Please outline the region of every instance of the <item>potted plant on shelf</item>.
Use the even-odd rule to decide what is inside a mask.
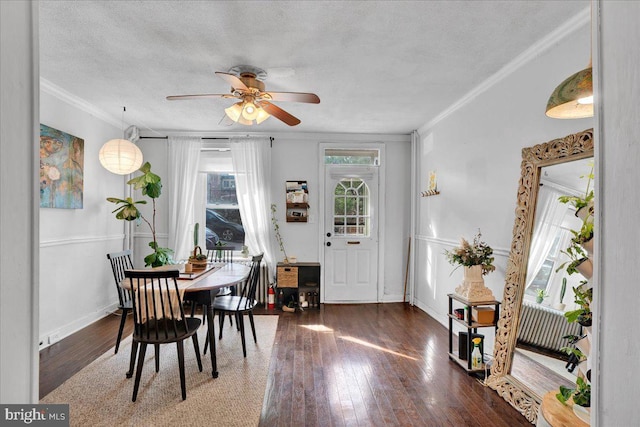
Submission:
[[[556,396],[558,400],[565,404],[570,399],[568,398],[573,398],[573,402],[577,405],[584,407],[590,407],[590,399],[591,387],[590,383],[586,381],[581,377],[576,378],[576,388],[569,388],[564,386],[560,386],[560,392]]]
[[[549,296],[545,289],[538,289],[536,292],[536,303],[541,304],[546,297]]]
[[[559,303],[556,303],[554,306],[555,309],[563,312],[566,306],[563,302],[565,296],[567,284],[567,278],[563,276],[560,292],[560,296]]]
[[[160,247],[157,242],[155,221],[156,213],[156,200],[161,194],[162,184],[159,176],[151,172],[151,166],[149,162],[146,162],[137,170],[143,174],[131,179],[126,184],[132,185],[135,190],[141,190],[142,194],[152,199],[153,212],[150,222],[138,209],[136,205],[141,204],[146,204],[146,200],[135,201],[130,197],[123,199],[110,197],[105,200],[114,203],[119,206],[111,213],[116,213],[116,218],[121,220],[130,221],[136,220],[138,222],[141,220],[145,221],[150,228],[153,240],[148,245],[155,251],[144,258],[145,266],[150,266],[155,267],[174,263],[172,258],[173,250]]]
[[[202,248],[198,245],[199,235],[198,237],[199,229],[199,223],[195,223],[194,230],[194,249],[191,255],[188,260],[194,270],[202,270],[206,268],[207,264],[207,256],[202,253]]]
[[[585,288],[587,281],[582,281],[580,286],[573,288],[575,296],[575,302],[579,305],[579,309],[566,312],[564,315],[568,322],[571,323],[576,322],[585,327],[590,327],[592,324],[592,313],[590,309],[590,305],[593,297],[593,288]]]
[[[489,301],[495,299],[491,290],[485,286],[483,276],[495,270],[493,253],[492,248],[481,240],[481,234],[480,229],[473,240],[473,245],[462,237],[460,246],[455,248],[451,251],[445,251],[445,255],[450,264],[456,265],[456,269],[462,265],[464,268],[464,275],[463,284],[459,286],[455,289],[455,293],[470,301]]]
[[[593,164],[589,173],[580,177],[581,178],[587,178],[587,184],[585,192],[583,196],[569,196],[565,195],[558,198],[561,203],[570,203],[576,210],[575,215],[585,220],[588,217],[593,215],[594,193],[590,186],[594,178]]]
[[[593,269],[592,261],[588,257],[586,252],[578,243],[572,243],[572,245],[566,249],[559,251],[569,258],[569,260],[561,264],[556,270],[557,272],[566,267],[567,274],[572,275],[570,274],[578,273],[582,274],[585,278],[589,279],[592,277]]]

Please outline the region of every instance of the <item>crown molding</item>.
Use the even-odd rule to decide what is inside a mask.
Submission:
[[[40,90],[53,96],[71,105],[72,106],[120,129],[123,127],[123,120],[115,117],[98,108],[92,104],[58,86],[42,77],[40,77]],[[124,123],[125,128],[129,126],[129,124]]]
[[[457,101],[434,118],[418,129],[418,131],[421,135],[425,135],[438,123],[446,118],[507,77],[553,46],[559,41],[576,31],[583,26],[589,24],[591,20],[591,11],[589,7],[582,11],[534,44],[519,55],[487,79],[470,91]]]

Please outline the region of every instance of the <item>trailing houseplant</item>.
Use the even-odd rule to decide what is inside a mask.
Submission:
[[[134,201],[130,196],[125,199],[110,197],[105,200],[117,204],[117,208],[111,213],[116,213],[116,218],[121,220],[141,222],[140,220],[146,222],[150,229],[152,236],[152,242],[148,243],[154,252],[144,257],[145,265],[155,267],[174,263],[172,258],[173,250],[166,248],[160,247],[157,242],[155,221],[156,215],[156,200],[161,194],[162,184],[159,176],[151,172],[151,166],[149,162],[145,162],[138,170],[142,175],[130,179],[127,184],[132,185],[135,190],[141,190],[142,195],[149,197],[152,201],[153,208],[151,222],[138,210],[137,205],[148,203],[144,200]]]
[[[571,246],[564,250],[559,251],[565,255],[570,259],[562,264],[556,269],[556,273],[566,267],[566,270],[569,275],[576,273],[581,273],[578,269],[579,265],[589,260],[586,251],[578,244],[574,242]]]
[[[271,203],[271,218],[274,229],[276,239],[279,245],[279,247],[284,256],[284,262],[288,264],[288,258],[286,253],[281,235],[280,235],[278,222],[276,218],[276,205]]]
[[[445,255],[450,264],[456,265],[456,269],[461,266],[468,267],[479,265],[482,267],[482,275],[485,275],[495,270],[495,266],[493,265],[494,257],[492,256],[493,252],[491,247],[481,240],[481,232],[479,231],[473,240],[473,244],[471,244],[465,239],[461,237],[461,245],[450,251],[445,250]]]
[[[581,377],[576,378],[576,388],[570,388],[563,386],[559,387],[560,391],[556,395],[557,399],[565,405],[569,398],[573,398],[573,402],[577,405],[584,407],[590,407],[591,393],[591,385]]]
[[[591,183],[594,179],[593,166],[592,164],[590,172],[586,175],[581,176],[580,178],[587,178],[587,184],[586,189],[584,195],[580,196],[566,196],[568,195],[561,196],[557,199],[562,203],[568,203],[572,205],[576,210],[576,216],[580,216],[579,212],[583,209],[587,207],[587,211],[586,215],[581,216],[587,217],[593,213],[594,192],[591,188]]]
[[[580,286],[573,288],[575,298],[575,302],[579,307],[578,309],[566,312],[564,315],[568,322],[571,323],[576,322],[585,327],[588,327],[592,325],[592,313],[590,309],[590,305],[593,297],[593,288],[584,289],[588,281],[582,281]]]

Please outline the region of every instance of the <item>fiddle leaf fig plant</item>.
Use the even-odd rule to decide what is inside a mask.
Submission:
[[[152,199],[153,212],[150,222],[138,209],[136,205],[147,204],[146,200],[135,201],[130,197],[122,199],[110,197],[105,200],[117,204],[117,208],[111,213],[116,213],[116,219],[128,221],[136,221],[138,224],[141,220],[146,222],[151,231],[153,241],[149,242],[149,246],[153,249],[153,253],[148,255],[144,258],[145,266],[150,266],[155,267],[173,263],[173,250],[160,247],[157,242],[155,222],[156,212],[156,200],[161,194],[162,184],[159,176],[151,172],[151,166],[149,162],[145,162],[138,171],[143,174],[131,179],[126,184],[132,185],[134,189],[141,190],[142,194]]]

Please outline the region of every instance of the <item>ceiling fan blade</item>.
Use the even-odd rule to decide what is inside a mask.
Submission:
[[[234,89],[242,90],[244,91],[248,91],[249,89],[237,76],[232,74],[221,72],[215,72],[216,76],[217,75],[227,82]]]
[[[190,95],[183,95],[167,96],[166,99],[169,100],[184,100],[190,99],[213,98],[234,98],[234,96],[229,94],[192,94]]]
[[[235,122],[225,114],[224,114],[218,124],[221,125],[226,126],[230,126],[234,124]]]
[[[299,124],[300,120],[283,110],[279,107],[267,101],[262,101],[258,104],[268,113],[273,116],[282,121],[286,124],[290,126],[295,126]]]
[[[319,97],[315,94],[311,93],[287,92],[273,92],[269,91],[265,93],[270,94],[272,101],[284,101],[297,102],[318,104],[320,101]]]

